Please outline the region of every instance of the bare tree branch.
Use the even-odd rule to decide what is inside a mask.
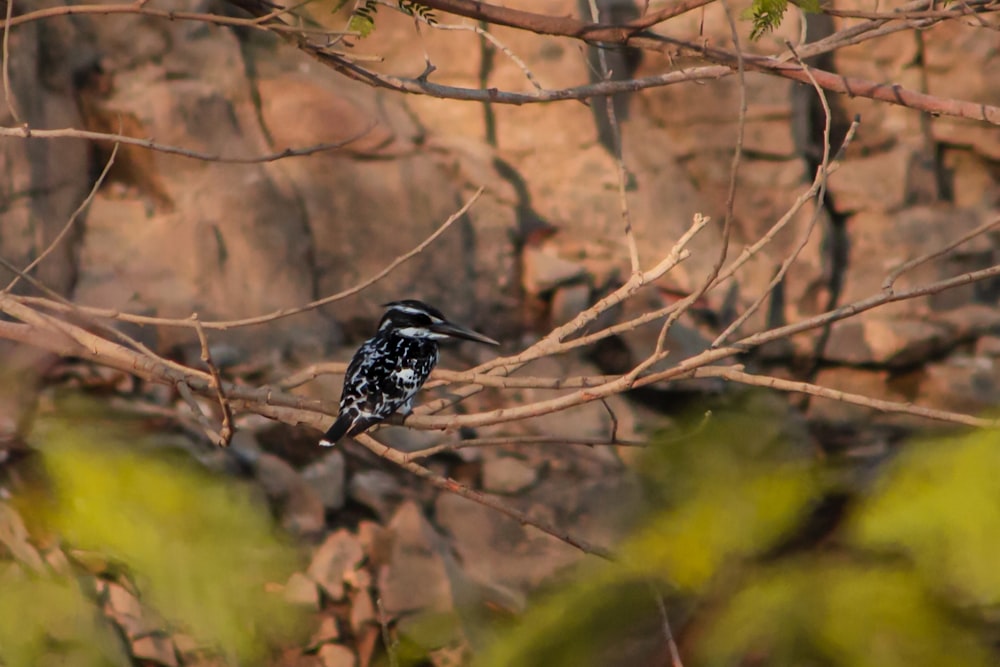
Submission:
[[[205,153],[159,143],[149,139],[140,139],[126,135],[97,132],[69,128],[48,130],[44,129],[34,129],[25,123],[20,128],[0,127],[0,137],[8,137],[24,139],[80,139],[138,146],[147,149],[209,162],[248,164],[270,162],[292,157],[299,157],[339,149],[361,138],[370,132],[374,125],[370,125],[360,132],[342,141],[330,143],[324,143],[298,149],[288,148],[281,151],[254,157],[228,157],[213,153]]]

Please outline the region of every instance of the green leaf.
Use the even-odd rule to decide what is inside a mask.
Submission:
[[[751,40],[757,40],[764,34],[771,31],[780,24],[787,9],[787,0],[753,0],[751,7],[743,13],[742,17],[753,21],[753,27],[750,36]]]

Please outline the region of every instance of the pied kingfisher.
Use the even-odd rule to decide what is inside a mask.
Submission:
[[[384,304],[387,309],[380,322],[375,336],[365,341],[355,354],[347,369],[337,419],[319,442],[324,446],[332,446],[343,437],[357,435],[398,411],[405,415],[411,411],[414,396],[424,383],[439,360],[438,340],[460,338],[497,346],[497,341],[476,332],[448,322],[439,310],[416,300],[404,300]]]

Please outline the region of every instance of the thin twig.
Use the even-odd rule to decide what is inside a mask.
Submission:
[[[487,437],[449,442],[406,453],[406,459],[413,460],[430,457],[440,453],[472,448],[525,445],[561,445],[595,447],[603,446],[645,448],[649,446],[646,441],[617,439],[616,434],[612,434],[612,439],[600,438],[569,438],[557,436],[537,435],[497,437]]]
[[[2,70],[3,86],[7,105],[13,120],[16,124],[21,125],[23,122],[17,111],[10,81],[9,70],[9,46],[11,19],[13,10],[14,0],[7,0],[6,5],[6,12],[5,27],[3,31],[2,48]]]
[[[545,520],[530,516],[495,497],[475,490],[452,479],[438,475],[427,468],[407,459],[406,454],[382,444],[365,434],[361,434],[354,439],[377,455],[394,463],[430,483],[437,488],[463,497],[500,512],[514,519],[523,525],[530,525],[585,553],[595,555],[606,560],[615,560],[612,552],[607,549],[591,543],[573,533],[561,529]]]
[[[381,596],[377,597],[376,602],[381,630],[382,641],[385,646],[389,661],[390,667],[399,667],[398,652],[398,639],[392,637],[390,633],[388,619]]]
[[[654,348],[647,359],[633,370],[634,377],[665,358],[667,353],[664,348],[667,336],[674,323],[708,292],[714,286],[728,255],[731,232],[733,226],[735,199],[737,190],[739,169],[742,160],[747,112],[747,93],[744,58],[736,25],[729,6],[726,0],[719,0],[724,10],[738,58],[737,69],[740,101],[737,120],[737,136],[729,173],[729,182],[719,249],[716,259],[708,275],[697,289],[679,302],[661,326]]]
[[[398,267],[422,252],[465,214],[486,189],[481,187],[454,213],[423,241],[411,250],[399,256],[377,274],[349,288],[298,307],[282,309],[266,314],[242,319],[218,321],[202,321],[198,324],[208,330],[222,330],[262,324],[315,309],[354,295],[383,279]],[[165,318],[123,313],[117,310],[78,305],[73,308],[79,311],[93,316],[145,325],[194,328],[194,323],[188,318]],[[67,310],[57,304],[38,299],[24,298],[24,302],[58,310]]]
[[[449,24],[436,23],[431,26],[439,30],[465,30],[472,31],[488,41],[504,54],[521,70],[525,77],[537,91],[545,93],[548,89],[541,85],[537,78],[524,61],[494,35],[489,31],[483,29],[477,25]]]
[[[195,324],[201,349],[201,360],[207,367],[211,375],[213,388],[221,409],[222,421],[219,433],[220,440],[219,445],[224,447],[229,445],[234,432],[231,406],[223,391],[220,373],[212,358],[206,334],[199,321],[197,313],[192,313],[191,319]]]
[[[48,139],[69,138],[134,145],[151,150],[211,162],[246,164],[270,162],[292,157],[300,157],[341,148],[365,136],[376,125],[372,123],[363,130],[342,141],[330,143],[324,143],[300,149],[289,148],[273,153],[252,157],[227,157],[214,153],[205,153],[159,143],[149,139],[141,139],[124,135],[81,130],[73,128],[53,129],[34,129],[25,124],[20,127],[0,127],[0,137],[9,137],[25,139]]]
[[[774,377],[745,373],[736,368],[716,367],[698,368],[693,377],[708,377],[725,379],[747,385],[762,387],[788,392],[799,393],[869,408],[881,412],[911,415],[928,419],[978,428],[995,428],[1000,426],[1000,420],[983,418],[942,410],[918,406],[908,403],[884,400],[828,388],[806,382],[792,381]]]
[[[471,383],[505,389],[519,388],[546,389],[554,390],[595,386],[613,379],[613,375],[574,376],[567,377],[503,376],[492,375],[470,371],[454,371],[437,368],[433,372],[428,382],[424,385],[425,389],[458,383]],[[348,364],[344,362],[319,362],[308,366],[286,377],[274,382],[275,386],[285,389],[291,389],[307,383],[322,375],[344,375]]]
[[[832,124],[832,113],[823,89],[813,81],[814,88],[819,96],[825,115],[823,155],[821,163],[817,169],[813,184],[817,192],[814,210],[809,222],[797,245],[785,260],[764,290],[747,309],[726,328],[712,343],[712,348],[720,345],[734,332],[738,330],[762,305],[785,276],[811,237],[819,218],[825,196],[830,163],[830,136]],[[854,119],[837,154],[842,155],[853,139],[859,124],[859,119]],[[787,41],[788,48],[794,52],[794,47]],[[804,62],[799,61],[805,69],[809,71]]]
[[[220,14],[186,12],[166,10],[144,7],[144,2],[134,2],[126,4],[95,4],[59,5],[30,12],[11,18],[10,14],[0,29],[6,29],[36,21],[54,18],[58,16],[132,14],[172,21],[190,21],[207,23],[224,26],[249,28],[267,32],[300,35],[314,34],[328,37],[338,35],[357,35],[357,32],[343,32],[324,29],[310,29],[283,23],[273,20],[305,3],[299,3],[294,6],[269,12],[262,16],[250,19]]]
[[[490,32],[477,25],[461,24],[448,24],[437,22],[432,22],[415,12],[412,16],[415,21],[419,21],[437,30],[450,31],[466,31],[476,33],[479,37],[488,41],[511,60],[522,72],[535,89],[542,92],[546,90],[539,82],[526,63],[494,35]],[[379,3],[401,12],[399,5],[383,0]]]
[[[1000,216],[990,221],[981,225],[943,247],[907,261],[895,268],[884,280],[880,288],[885,291],[891,291],[896,281],[905,273],[922,264],[947,254],[972,239],[986,232],[1000,224]]]
[[[222,435],[216,430],[209,416],[205,414],[197,400],[190,386],[184,381],[178,381],[174,385],[178,393],[190,409],[192,417],[200,427],[203,433],[212,444],[219,446],[224,446]]]
[[[51,299],[14,296],[15,302],[23,302],[36,300],[50,304],[53,308],[74,314],[91,323],[98,330],[118,339],[146,357],[172,365],[176,368],[184,368],[180,364],[176,364],[165,359],[156,354],[145,345],[111,325],[90,317],[84,313],[65,297],[32,276],[22,271],[0,255],[0,265],[9,270],[16,276],[33,286],[44,294],[48,294]],[[0,292],[0,294],[12,296],[7,292]]]
[[[655,583],[651,580],[647,582],[650,591],[656,602],[661,619],[663,632],[670,656],[671,660],[671,667],[683,667],[682,658],[672,630],[668,615],[664,596]]]
[[[73,212],[61,230],[42,252],[23,270],[23,274],[16,274],[2,292],[10,292],[16,285],[24,274],[30,274],[62,241],[67,235],[80,215],[90,204],[100,188],[114,163],[120,144],[116,142],[104,167],[85,198]]]
[[[612,137],[613,147],[617,170],[620,214],[624,228],[624,234],[629,255],[632,275],[641,276],[641,268],[637,244],[633,229],[627,197],[628,174],[625,164],[621,127],[615,110],[614,96],[608,95],[604,100]],[[601,78],[605,81],[610,80],[612,73],[608,65],[606,52],[602,43],[596,46]],[[596,0],[589,0],[591,18],[594,23],[600,23],[600,15]]]

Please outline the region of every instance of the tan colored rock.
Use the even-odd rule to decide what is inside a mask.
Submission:
[[[451,494],[443,494],[438,497],[435,507],[436,521],[452,535],[453,547],[460,558],[467,576],[477,581],[487,582],[496,587],[524,591],[533,589],[563,568],[577,562],[579,555],[574,549],[532,529],[521,526],[517,521],[502,515],[490,509]]]
[[[348,647],[338,644],[325,644],[318,650],[318,656],[323,667],[356,667],[357,661],[355,654]]]
[[[326,510],[337,510],[343,507],[346,499],[346,472],[344,456],[340,450],[335,449],[326,454],[321,458],[303,468],[301,472],[302,479],[312,488]]]
[[[247,317],[305,303],[315,298],[313,248],[295,191],[265,164],[235,165],[142,151],[121,164],[117,179],[137,186],[116,197],[107,191],[99,194],[92,207],[82,253],[77,299],[95,305],[181,318],[197,311],[203,319]],[[129,118],[131,134],[154,137],[161,143],[218,155],[248,157],[272,152],[256,115],[239,45],[229,29],[202,26],[202,32],[174,29],[175,47],[162,57],[162,65],[126,65],[114,72],[114,86],[109,96],[92,105],[92,115]],[[209,332],[210,341],[241,341],[257,350],[268,342],[305,350],[336,338],[336,328],[314,311],[290,320],[279,320],[264,328]],[[164,348],[189,339],[187,331],[162,330]],[[116,23],[100,21],[102,32]]]
[[[467,162],[470,156],[419,151],[412,120],[404,114],[401,100],[382,100],[370,87],[330,77],[321,70],[310,77],[292,76],[289,89],[289,75],[261,82],[263,118],[277,143],[293,145],[310,136],[323,140],[342,140],[343,132],[330,133],[323,128],[364,126],[373,122],[389,143],[368,156],[393,159],[354,160],[348,151],[320,154],[281,164],[281,169],[294,183],[303,206],[315,251],[319,292],[335,293],[379,272],[396,257],[409,252],[434,232],[479,187],[491,183],[455,183],[451,166]],[[507,274],[514,262],[510,233],[515,222],[511,208],[484,200],[425,251],[358,296],[338,302],[336,309],[338,320],[361,317],[374,321],[381,315],[381,303],[405,297],[422,298],[447,310],[448,316],[474,326],[485,309],[476,305],[496,303],[498,278]],[[312,125],[302,124],[302,107],[315,109],[304,119]],[[315,132],[305,133],[303,127],[312,127]]]
[[[531,486],[538,479],[538,472],[534,467],[520,460],[507,456],[488,459],[483,465],[483,489],[489,492],[507,494],[515,494]]]
[[[383,520],[387,520],[395,510],[402,495],[399,482],[391,473],[382,470],[373,469],[369,470],[362,470],[352,475],[348,487],[348,494],[351,499],[373,509]]]
[[[823,357],[837,363],[860,365],[874,364],[890,367],[901,367],[910,366],[948,349],[956,342],[955,330],[951,327],[926,320],[874,317],[845,320],[834,324]]]
[[[536,295],[548,292],[560,286],[582,278],[585,274],[585,268],[577,263],[564,259],[558,255],[558,249],[552,244],[541,247],[529,246],[522,251],[522,285],[529,294]]]
[[[165,667],[177,667],[178,663],[175,646],[169,637],[154,634],[150,634],[133,640],[131,647],[132,654],[136,659],[146,660]]]
[[[976,342],[975,350],[976,356],[995,357],[1000,357],[1000,336],[991,335],[979,338]]]
[[[452,588],[442,550],[444,544],[415,503],[409,500],[401,505],[388,525],[394,536],[391,553],[388,562],[380,568],[378,575],[378,587],[387,614],[394,617],[403,614],[422,610],[449,611],[453,608]]]
[[[0,254],[16,266],[25,267],[56,239],[76,208],[83,203],[91,184],[89,145],[81,141],[26,140],[6,137],[0,140],[0,192],[4,193],[0,216]],[[24,24],[10,31],[8,48],[11,55],[6,64],[13,99],[7,100],[4,90],[0,90],[0,125],[7,127],[18,125],[10,110],[12,105],[17,111],[19,121],[39,129],[80,127],[82,123],[73,82],[76,71],[94,62],[94,51],[87,36],[86,21],[75,21],[76,17],[56,16],[49,20]],[[81,216],[48,258],[32,274],[44,284],[65,296],[71,292],[77,269],[76,255],[81,232],[86,216]],[[63,4],[57,0],[41,0],[32,4],[32,9],[57,8]],[[0,266],[0,282],[4,287],[15,275]],[[23,292],[29,286],[22,281],[16,291]]]
[[[990,161],[977,154],[971,149],[949,149],[944,154],[944,166],[951,171],[955,205],[962,208],[983,209],[1000,209],[1000,173],[990,167]]]
[[[319,626],[310,639],[307,645],[305,646],[306,650],[312,650],[324,644],[336,641],[340,636],[340,632],[337,625],[337,621],[333,616],[325,615],[320,618]]]
[[[828,189],[839,211],[843,212],[866,211],[896,211],[906,203],[908,181],[907,177],[916,154],[912,148],[905,146],[896,146],[891,150],[864,157],[852,157],[845,162],[841,169],[828,179]]]
[[[325,525],[325,508],[322,500],[317,493],[290,464],[277,456],[264,452],[257,456],[255,470],[256,476],[270,499],[281,507],[281,523],[284,528],[295,535],[319,534]]]
[[[570,442],[576,439],[611,438],[613,422],[607,408],[599,401],[593,401],[555,413],[542,415],[518,423],[531,433],[563,438]],[[602,375],[601,370],[589,363],[580,360],[570,355],[558,357],[548,357],[532,361],[519,370],[519,375],[555,378]],[[621,396],[611,396],[605,399],[618,421],[618,437],[625,439],[635,437],[639,427],[634,414],[627,400]],[[552,398],[552,391],[545,389],[521,389],[518,394],[518,400],[527,403]],[[499,433],[508,432],[509,425],[498,425]],[[484,429],[483,433],[489,433],[490,429]]]
[[[352,631],[357,635],[361,632],[363,626],[367,624],[378,624],[377,616],[374,602],[372,598],[372,593],[366,588],[355,591],[351,598],[351,607],[349,620]]]
[[[821,387],[885,400],[906,401],[904,396],[890,388],[888,383],[889,375],[885,370],[875,370],[844,367],[831,367],[822,369],[818,372],[813,382]],[[880,414],[867,407],[816,397],[812,397],[809,402],[808,419],[838,424],[863,422],[872,419],[874,415]]]
[[[157,629],[146,622],[142,606],[137,597],[121,585],[109,581],[106,590],[106,610],[129,639],[137,638]]]
[[[347,572],[358,568],[364,557],[361,546],[357,538],[345,530],[341,529],[330,535],[315,553],[307,571],[307,575],[320,586],[334,600],[341,600],[345,598],[344,580]]]
[[[552,298],[550,308],[550,326],[554,328],[573,320],[581,313],[591,306],[593,301],[590,286],[585,284],[579,284],[562,287],[556,290]]]
[[[913,374],[912,380],[917,386],[917,391],[914,401],[921,405],[975,415],[995,408],[1000,399],[1000,366],[994,358],[955,354],[940,362],[929,363]]]
[[[851,244],[848,270],[840,302],[848,303],[880,293],[883,281],[895,269],[910,260],[941,249],[985,222],[988,213],[971,209],[956,209],[942,205],[914,207],[891,213],[864,211],[853,215],[847,224]],[[915,267],[899,277],[894,286],[895,290],[903,290],[935,282],[992,264],[994,242],[989,235],[982,235],[964,244],[957,251]],[[929,310],[944,311],[977,302],[977,285],[957,287],[923,299],[903,301],[879,308],[880,317],[923,314]]]
[[[284,594],[285,600],[293,604],[304,607],[311,610],[318,610],[320,601],[319,594],[316,582],[304,574],[299,572],[295,572],[290,576],[288,581],[285,586]]]

